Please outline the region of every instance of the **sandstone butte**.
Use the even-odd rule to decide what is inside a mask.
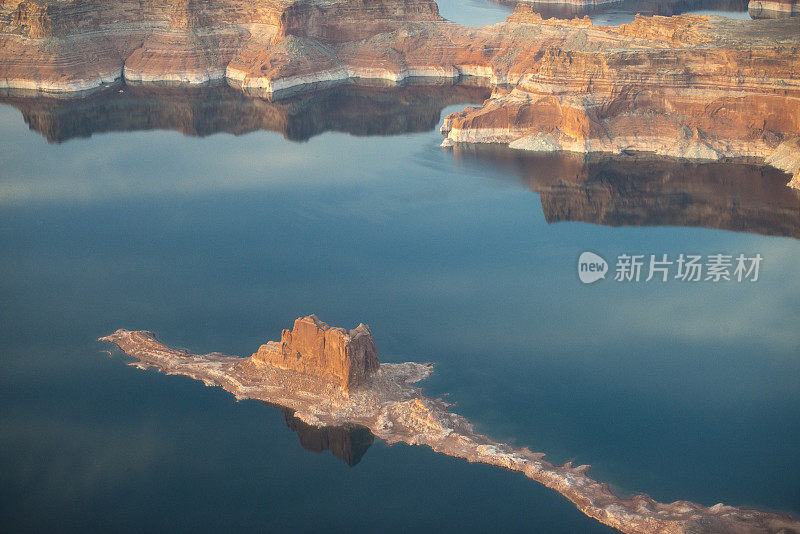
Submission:
[[[348,331],[342,328],[332,328],[314,315],[296,319],[292,330],[282,330],[280,343],[270,342],[261,346],[252,356],[255,361],[288,370],[292,370],[330,380],[347,390],[365,383],[369,375],[377,371],[379,363],[374,342],[369,327],[360,323],[356,328]]]
[[[790,516],[717,504],[709,507],[686,501],[660,503],[643,494],[626,497],[618,497],[608,485],[593,480],[588,474],[589,466],[554,465],[544,459],[544,454],[498,442],[476,432],[468,420],[450,411],[451,403],[427,397],[414,384],[432,374],[433,365],[409,362],[379,364],[370,329],[362,325],[351,331],[330,327],[313,316],[297,319],[292,331],[283,330],[280,343],[267,343],[249,358],[216,354],[196,355],[162,345],[151,332],[119,330],[99,340],[115,344],[136,360],[132,365],[144,369],[153,367],[167,374],[189,376],[211,386],[219,386],[241,399],[257,399],[292,412],[292,419],[319,428],[367,428],[376,436],[390,443],[403,442],[413,445],[425,445],[440,453],[521,472],[526,476],[562,494],[587,515],[627,533],[800,533],[800,521]],[[319,434],[308,439],[309,448],[320,450],[333,447],[347,462],[356,462],[372,440],[360,435],[342,440]],[[302,434],[315,434],[304,427]]]
[[[750,157],[794,175],[790,184],[800,188],[800,21],[796,18],[745,21],[702,16],[642,17],[620,27],[594,27],[590,20],[544,20],[523,3],[503,23],[475,30],[443,20],[433,0],[200,0],[0,0],[0,89],[52,94],[72,94],[115,83],[192,85],[224,82],[253,96],[275,100],[291,93],[330,84],[416,81],[455,84],[470,80],[488,84],[494,89],[483,105],[448,115],[442,129],[445,146],[461,143],[502,143],[523,150],[623,153],[644,151],[667,156],[707,160]],[[795,0],[776,0],[783,10]]]

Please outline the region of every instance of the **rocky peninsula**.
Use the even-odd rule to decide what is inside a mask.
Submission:
[[[119,330],[99,340],[115,344],[136,360],[132,365],[144,369],[153,367],[167,374],[189,376],[211,386],[219,386],[241,399],[256,399],[294,411],[292,416],[311,426],[320,427],[360,426],[389,443],[403,442],[413,445],[425,445],[442,454],[514,470],[561,493],[587,515],[624,532],[633,533],[756,532],[800,532],[800,521],[788,516],[718,504],[708,508],[691,502],[658,503],[645,494],[621,499],[607,485],[593,480],[588,474],[589,466],[553,465],[544,459],[544,454],[510,446],[477,433],[470,421],[450,411],[451,404],[425,396],[414,384],[430,376],[434,366],[420,363],[379,364],[369,328],[361,324],[355,330],[333,329],[312,315],[297,320],[292,331],[284,331],[279,342],[268,343],[252,356],[244,358],[215,353],[197,355],[161,344],[151,332]]]
[[[641,17],[622,27],[596,27],[588,20],[546,20],[521,3],[504,23],[477,29],[460,26],[442,18],[433,0],[272,0],[244,4],[231,0],[163,2],[159,0],[0,0],[0,90],[53,95],[70,95],[111,84],[230,85],[252,96],[275,100],[297,92],[343,83],[389,83],[414,82],[454,84],[476,79],[494,89],[482,106],[449,115],[442,130],[445,146],[461,143],[503,143],[520,150],[621,153],[640,152],[702,160],[753,158],[795,175],[791,184],[800,187],[800,35],[798,19],[743,21],[701,16]]]

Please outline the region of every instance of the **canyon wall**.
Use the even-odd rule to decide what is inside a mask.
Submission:
[[[517,149],[541,152],[569,151],[573,152],[622,154],[640,152],[705,161],[739,158],[767,159],[783,153],[778,169],[798,176],[800,153],[790,149],[800,135],[800,26],[792,19],[769,25],[684,15],[679,17],[636,17],[633,23],[616,28],[594,28],[588,20],[572,22],[573,27],[583,24],[585,28],[558,46],[544,46],[511,85],[497,88],[483,105],[449,115],[443,125],[444,147],[460,143],[501,143]],[[526,6],[520,4],[508,20],[523,26],[560,23],[542,20]],[[607,50],[607,41],[627,44],[626,50]]]
[[[671,16],[691,12],[700,11],[747,12],[748,0],[615,0],[611,2],[596,3],[592,0],[588,2],[581,0],[559,0],[555,2],[546,0],[490,0],[494,2],[512,7],[523,3],[531,7],[545,18],[561,18],[568,19],[587,15],[619,12],[624,13],[639,13],[643,15],[650,15]]]
[[[793,148],[800,137],[800,26],[797,19],[745,21],[699,16],[641,17],[619,28],[593,26],[590,20],[546,20],[522,3],[504,23],[474,30],[442,20],[432,0],[292,0],[243,4],[232,0],[198,0],[168,4],[160,0],[65,0],[0,0],[0,90],[68,94],[112,83],[194,85],[223,82],[252,96],[275,100],[323,86],[347,83],[399,83],[412,79],[451,84],[463,79],[481,79],[495,89],[482,106],[449,115],[443,124],[444,147],[460,143],[502,143],[521,150],[623,153],[642,151],[668,156],[702,160],[755,157],[794,175],[793,184],[800,183],[800,155]]]

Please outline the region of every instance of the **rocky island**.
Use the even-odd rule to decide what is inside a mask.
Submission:
[[[797,19],[742,21],[703,16],[641,17],[622,27],[596,27],[588,20],[544,20],[527,5],[520,3],[504,23],[477,29],[460,26],[442,18],[433,0],[275,0],[243,4],[234,0],[161,2],[157,0],[0,0],[0,90],[30,94],[70,95],[112,84],[230,85],[251,96],[275,100],[297,92],[344,83],[419,83],[434,84],[484,83],[493,89],[484,105],[448,115],[442,129],[445,147],[460,143],[502,143],[521,150],[620,154],[638,152],[701,160],[750,158],[794,175],[791,184],[800,188],[800,30]]]
[[[691,502],[659,503],[644,494],[622,499],[608,485],[593,480],[588,474],[589,466],[553,465],[544,459],[544,454],[510,446],[477,433],[470,421],[450,411],[451,404],[425,396],[415,383],[428,377],[434,371],[431,364],[411,363],[379,363],[369,328],[362,324],[350,331],[330,327],[312,315],[297,320],[292,331],[284,330],[280,342],[265,343],[253,356],[242,358],[215,353],[197,355],[161,344],[151,332],[119,330],[99,340],[115,344],[136,361],[131,364],[143,369],[153,367],[167,374],[189,376],[211,386],[219,386],[241,399],[257,399],[293,411],[291,416],[313,427],[364,427],[388,443],[404,442],[413,445],[425,445],[443,454],[514,470],[561,493],[587,515],[627,533],[762,532],[800,532],[800,521],[788,516],[718,504],[708,508]]]

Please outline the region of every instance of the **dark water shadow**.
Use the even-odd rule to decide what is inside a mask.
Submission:
[[[379,87],[346,85],[272,102],[248,96],[228,86],[185,88],[127,86],[105,89],[77,99],[18,96],[0,96],[0,103],[18,108],[30,129],[42,134],[49,142],[58,143],[99,133],[150,130],[174,130],[189,136],[206,136],[222,132],[237,135],[260,130],[277,131],[292,141],[304,141],[327,131],[337,131],[359,136],[381,136],[430,131],[437,127],[444,107],[456,104],[480,103],[489,96],[489,88],[472,85],[414,85]]]
[[[264,402],[269,406],[278,410],[283,414],[287,427],[298,435],[300,445],[306,450],[317,453],[328,451],[351,467],[357,465],[374,442],[374,436],[368,428],[360,425],[351,425],[320,427],[310,425],[294,416],[294,410],[286,407]]]

